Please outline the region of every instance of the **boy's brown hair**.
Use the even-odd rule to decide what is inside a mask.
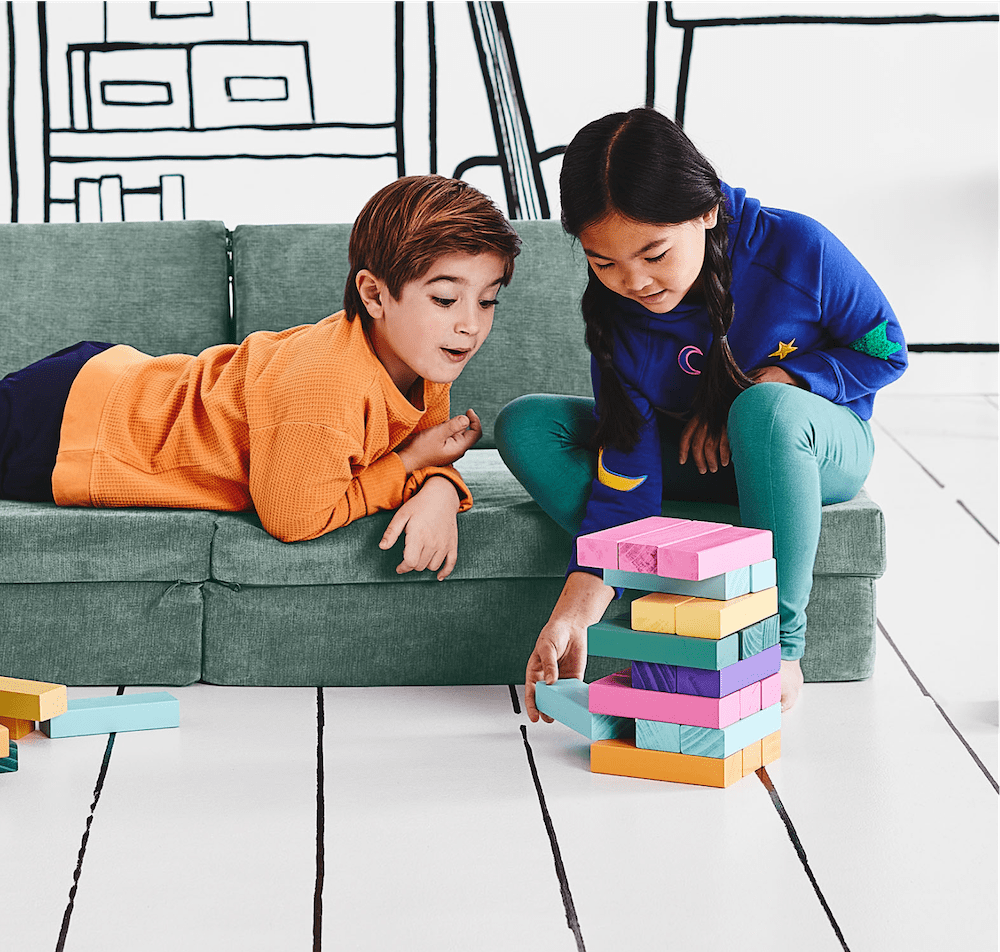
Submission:
[[[368,270],[384,282],[393,298],[398,300],[404,285],[425,275],[436,260],[445,255],[495,253],[504,260],[503,285],[507,286],[513,274],[514,260],[520,249],[520,239],[499,208],[485,195],[463,181],[435,175],[401,177],[380,190],[367,202],[355,222],[349,240],[350,272],[343,295],[346,317],[352,320],[359,315],[367,319],[367,313],[357,288],[356,279],[359,271]]]

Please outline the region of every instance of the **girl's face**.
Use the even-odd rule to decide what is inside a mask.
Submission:
[[[698,281],[705,257],[705,232],[716,226],[718,207],[700,217],[680,224],[652,224],[636,221],[613,212],[582,230],[579,237],[590,264],[599,280],[613,292],[636,301],[653,313],[662,314],[673,310]]]

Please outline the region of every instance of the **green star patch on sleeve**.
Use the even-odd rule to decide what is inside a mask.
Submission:
[[[886,359],[902,349],[902,344],[889,341],[886,334],[887,319],[848,346],[852,349],[877,358]]]

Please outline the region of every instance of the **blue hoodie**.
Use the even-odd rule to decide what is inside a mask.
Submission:
[[[833,234],[817,222],[801,214],[768,207],[723,183],[722,188],[730,215],[728,253],[732,262],[732,292],[736,313],[727,337],[735,360],[744,372],[777,365],[801,381],[809,391],[850,409],[865,421],[871,417],[875,392],[898,377],[907,365],[906,347],[899,324],[885,296],[859,262]],[[614,295],[614,365],[625,389],[644,419],[637,445],[628,453],[608,447],[603,451],[602,464],[609,472],[645,479],[628,492],[610,488],[595,478],[580,535],[661,512],[661,456],[657,410],[682,418],[688,417],[704,359],[713,338],[705,304],[683,301],[667,314],[654,314],[630,299]],[[592,358],[592,378],[595,396],[600,388],[600,369]],[[568,571],[598,571],[577,566],[575,548]]]

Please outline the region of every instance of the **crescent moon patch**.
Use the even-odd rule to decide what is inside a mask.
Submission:
[[[629,477],[607,470],[603,463],[603,447],[599,450],[598,459],[598,479],[600,483],[612,489],[623,492],[629,492],[640,486],[647,478],[646,474],[640,477]]]
[[[696,353],[702,356],[704,355],[703,351],[699,348],[692,345],[688,345],[681,349],[678,355],[678,363],[682,371],[690,375],[700,375],[701,371],[694,368],[690,365],[690,359],[692,355]]]

